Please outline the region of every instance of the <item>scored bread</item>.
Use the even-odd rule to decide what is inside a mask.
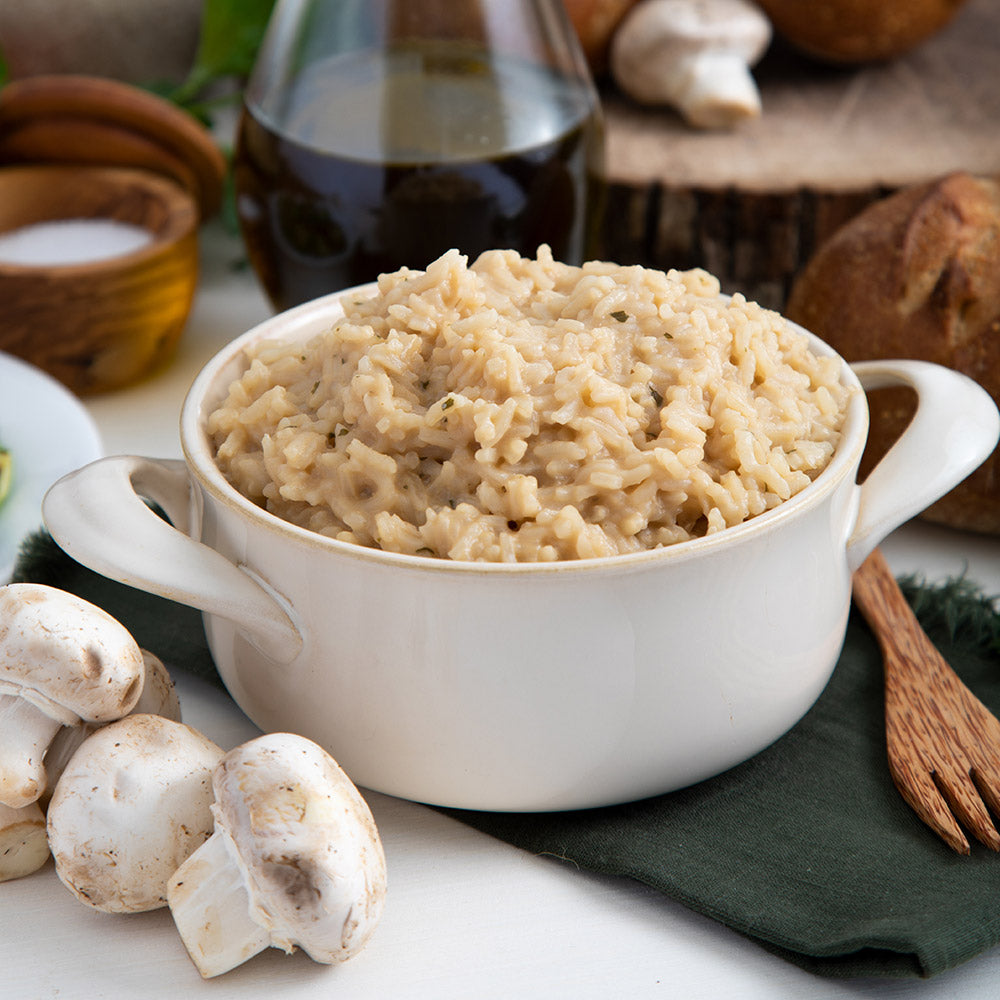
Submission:
[[[869,206],[834,233],[818,250],[795,279],[785,309],[786,315],[827,342],[847,360],[913,358],[940,363],[972,377],[1000,403],[1000,180],[957,172],[923,184],[909,186]],[[927,519],[959,528],[1000,535],[1000,454],[995,451],[978,469],[922,515]],[[911,418],[915,403],[910,389],[889,389],[870,392],[871,429],[861,473],[865,474],[898,436]]]

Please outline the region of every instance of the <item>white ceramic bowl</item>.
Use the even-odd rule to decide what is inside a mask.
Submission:
[[[236,493],[214,465],[203,422],[239,371],[244,345],[261,337],[306,338],[330,324],[340,312],[336,294],[275,316],[232,343],[204,368],[190,390],[180,418],[185,462],[127,456],[105,458],[67,476],[50,490],[42,511],[56,541],[79,561],[108,576],[199,608],[221,677],[239,705],[264,730],[292,730],[324,744],[357,783],[387,793],[441,805],[502,810],[548,810],[605,805],[673,790],[720,772],[760,751],[788,730],[811,706],[831,676],[845,633],[852,571],[886,534],[951,488],[990,454],[1000,434],[1000,418],[989,396],[969,379],[944,368],[917,362],[875,362],[844,368],[844,380],[853,385],[909,384],[921,396],[918,413],[907,432],[861,487],[854,482],[869,420],[862,392],[853,397],[839,450],[819,478],[789,502],[736,528],[671,547],[601,560],[519,565],[466,563],[393,554],[332,540],[279,520]],[[152,514],[142,497],[159,502],[176,527]]]

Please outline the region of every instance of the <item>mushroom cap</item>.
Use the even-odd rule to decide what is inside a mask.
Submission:
[[[0,586],[0,693],[20,695],[63,724],[73,724],[78,721],[97,722],[116,720],[132,710],[142,691],[144,669],[141,649],[125,627],[102,609],[64,590],[39,584],[25,583]]]
[[[123,913],[144,911],[166,905],[166,884],[175,871],[212,834],[212,772],[223,756],[223,750],[190,726],[154,715],[135,714],[96,730],[77,750],[59,780],[48,808],[48,838],[59,879],[82,901],[102,911]]]
[[[771,41],[771,26],[759,8],[748,0],[645,0],[630,10],[615,35],[611,50],[612,73],[621,90],[641,103],[674,105],[690,124],[705,128],[724,128],[761,113],[761,97],[750,70]]]
[[[679,55],[693,55],[700,51],[723,50],[739,52],[749,64],[761,57],[771,39],[772,33],[770,22],[757,5],[747,0],[643,0],[625,15],[612,43],[620,52],[626,48],[633,58],[664,58],[672,51]]]
[[[182,720],[181,707],[175,685],[167,667],[159,657],[147,650],[141,650],[144,667],[144,681],[141,694],[132,711],[135,714],[153,714],[177,721]]]
[[[146,650],[142,650],[144,666],[144,680],[140,697],[129,714],[152,714],[182,722],[181,709],[175,685],[166,666],[159,657]],[[66,766],[81,744],[105,723],[80,723],[70,726],[62,726],[56,733],[45,754],[44,760],[47,782],[39,800],[43,808],[47,808],[55,787]]]
[[[318,962],[335,963],[353,956],[364,946],[380,919],[386,890],[386,868],[382,844],[368,805],[348,777],[326,751],[308,739],[289,733],[273,733],[254,739],[225,755],[214,776],[216,830],[229,837],[246,872],[253,919],[270,932],[273,944],[290,952],[296,944]]]

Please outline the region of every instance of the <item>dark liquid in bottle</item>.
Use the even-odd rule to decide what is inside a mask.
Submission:
[[[422,268],[453,246],[473,259],[486,248],[512,248],[527,256],[547,242],[557,259],[579,264],[589,252],[599,196],[600,122],[587,92],[546,70],[501,60],[451,45],[400,48],[386,53],[331,58],[298,83],[289,100],[275,111],[248,103],[241,122],[235,170],[239,219],[250,258],[272,302],[279,310],[403,267]]]

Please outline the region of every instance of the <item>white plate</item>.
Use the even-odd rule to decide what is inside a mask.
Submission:
[[[22,538],[42,525],[41,502],[50,485],[63,475],[100,457],[103,451],[97,427],[80,400],[60,383],[37,367],[0,351],[0,445],[11,453],[13,461],[13,480],[10,492],[0,507],[0,585],[9,581]]]

